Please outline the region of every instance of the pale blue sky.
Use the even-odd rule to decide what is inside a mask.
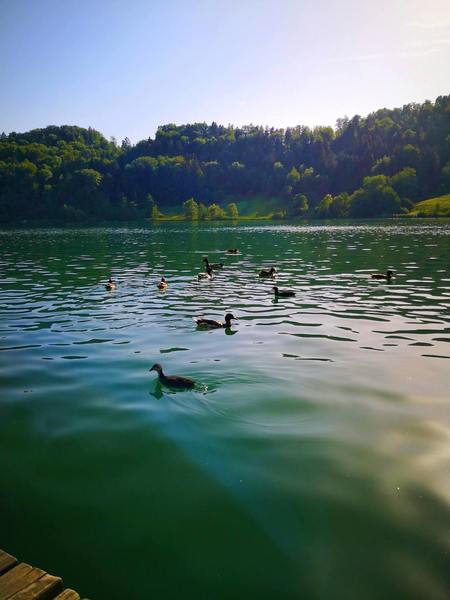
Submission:
[[[159,124],[201,121],[240,125],[251,123],[281,127],[292,125],[334,125],[337,117],[366,113],[385,106],[389,108],[450,93],[450,0],[221,0],[0,0],[0,131],[22,131],[51,124],[74,124],[94,127],[107,136],[128,137],[134,142],[152,135]]]

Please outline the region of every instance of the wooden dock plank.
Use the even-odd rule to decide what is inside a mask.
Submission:
[[[45,573],[41,578],[21,590],[12,596],[11,596],[10,600],[52,600],[57,594],[63,590],[63,586],[61,578],[53,576]]]
[[[0,575],[4,573],[13,567],[18,563],[17,559],[9,554],[1,550],[0,551]]]
[[[73,590],[69,589],[66,589],[53,600],[80,600],[80,597],[78,593]]]
[[[79,594],[71,589],[65,589],[61,578],[47,573],[41,569],[33,567],[25,563],[18,563],[16,558],[0,549],[0,600],[80,600]]]
[[[20,564],[12,568],[0,577],[0,596],[1,600],[9,600],[13,595],[41,578],[46,573],[40,569],[32,567],[25,563],[20,563]]]

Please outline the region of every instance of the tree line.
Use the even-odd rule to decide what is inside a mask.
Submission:
[[[115,139],[107,140],[99,131],[72,126],[54,126],[0,136],[0,221],[39,220],[83,221],[88,220],[130,220],[153,217],[182,208],[185,219],[237,218],[239,199],[252,196],[279,198],[279,209],[272,218],[309,216],[320,218],[361,217],[382,217],[406,212],[416,201],[450,192],[450,96],[440,96],[433,102],[408,104],[401,108],[377,110],[367,116],[339,119],[335,128],[301,126],[279,129],[251,125],[240,127],[201,123],[182,125],[168,124],[158,128],[154,137],[132,145],[126,137],[119,145]]]

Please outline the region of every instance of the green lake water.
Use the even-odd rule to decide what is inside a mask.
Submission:
[[[65,583],[92,600],[168,598],[222,599],[245,598],[445,599],[450,589],[450,231],[449,222],[387,222],[331,225],[215,224],[165,223],[140,227],[6,230],[0,231],[0,547],[28,562],[63,577]],[[198,381],[195,391],[174,391],[160,387],[149,368],[158,361],[169,374],[185,375]],[[198,331],[191,317],[198,315],[222,318],[229,309],[240,319],[230,330]],[[275,265],[278,285],[296,290],[295,298],[273,300],[272,282],[258,279],[258,269]],[[212,281],[197,281],[203,255],[226,266]],[[390,283],[368,279],[369,272],[394,268],[397,277]],[[161,294],[154,284],[162,274],[169,280],[169,289]],[[118,288],[108,293],[103,285],[112,272]],[[229,247],[240,247],[240,255],[226,254]]]

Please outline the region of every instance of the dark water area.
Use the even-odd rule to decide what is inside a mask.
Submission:
[[[402,598],[445,599],[450,590],[450,222],[425,221],[318,225],[160,223],[146,227],[0,230],[0,547],[27,562],[63,577],[65,584],[94,600],[164,598],[224,599],[233,598]],[[160,386],[149,368],[157,361],[170,373],[192,377],[199,383],[194,391],[174,391]],[[198,331],[191,317],[198,315],[222,319],[229,310],[239,318],[230,330]],[[277,285],[295,290],[296,297],[273,299],[272,282],[258,279],[259,268],[273,266],[278,270]],[[197,281],[203,255],[226,266],[210,281]],[[392,282],[370,280],[367,274],[392,267],[397,275]],[[167,291],[159,292],[154,284],[164,274],[170,282]],[[118,283],[110,293],[103,286],[111,272]],[[240,247],[240,255],[226,254],[229,247]]]

